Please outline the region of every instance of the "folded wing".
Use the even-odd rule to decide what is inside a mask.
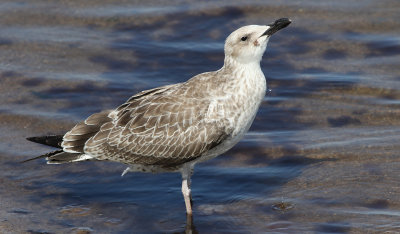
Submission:
[[[209,98],[187,97],[184,91],[175,86],[166,86],[141,92],[131,98],[126,102],[113,111],[107,111],[92,115],[87,119],[76,126],[64,136],[64,140],[62,144],[64,151],[75,153],[83,153],[99,160],[109,160],[132,164],[157,165],[169,167],[181,164],[195,159],[222,142],[231,132],[222,119],[210,119],[207,114],[210,104]]]

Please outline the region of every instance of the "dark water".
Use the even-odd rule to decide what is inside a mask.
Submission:
[[[193,181],[194,210],[193,231],[201,233],[257,233],[261,232],[290,233],[335,233],[400,232],[400,5],[398,0],[376,1],[254,1],[198,2],[149,0],[144,3],[111,3],[104,1],[0,1],[0,233],[141,233],[145,232],[178,233],[187,230],[184,204],[180,189],[180,174],[149,174],[131,173],[121,178],[124,165],[107,162],[89,162],[58,166],[46,165],[43,160],[19,165],[20,160],[48,152],[50,148],[33,144],[23,139],[28,136],[63,133],[76,123],[94,112],[115,107],[136,92],[162,85],[184,81],[198,73],[218,69],[222,66],[224,38],[234,29],[247,24],[266,24],[282,17],[290,17],[294,23],[271,38],[262,65],[270,89],[248,134],[237,146],[224,155],[196,166]]]

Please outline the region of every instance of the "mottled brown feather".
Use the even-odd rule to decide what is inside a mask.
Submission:
[[[108,116],[111,111],[107,110],[108,111],[103,111],[89,116],[86,120],[79,123],[77,125],[64,135],[62,144],[61,145],[65,152],[76,153],[84,153],[83,149],[86,142],[89,139],[99,132],[102,126],[106,123],[112,121]]]
[[[113,126],[109,132],[100,131],[87,141],[84,149],[85,153],[101,160],[106,159],[132,164],[158,165],[167,167],[174,166],[190,161],[199,157],[205,152],[217,145],[230,134],[231,129],[219,126],[218,120],[210,120],[205,118],[210,104],[209,98],[187,98],[183,84],[172,85],[142,92],[132,97],[109,115],[113,120],[103,123],[107,128],[100,125],[99,129],[110,129],[112,122]],[[215,134],[207,135],[207,128],[214,129]],[[105,140],[99,144],[100,138]]]

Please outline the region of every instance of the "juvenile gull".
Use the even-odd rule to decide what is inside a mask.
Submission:
[[[129,165],[122,175],[129,171],[154,172],[180,172],[182,176],[182,190],[188,215],[192,214],[190,179],[195,164],[222,154],[234,146],[248,130],[253,121],[266,90],[266,83],[264,75],[260,67],[260,63],[269,39],[272,34],[289,25],[291,21],[286,18],[282,18],[269,25],[252,25],[241,27],[229,35],[225,43],[225,57],[223,67],[216,71],[199,74],[185,82],[156,88],[140,92],[115,109],[93,114],[83,121],[79,123],[63,136],[48,136],[27,138],[31,141],[56,147],[61,149],[35,158],[46,157],[47,164],[57,164],[89,160],[109,160],[123,163]]]

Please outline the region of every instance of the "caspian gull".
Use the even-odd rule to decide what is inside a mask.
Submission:
[[[199,74],[185,82],[156,88],[140,92],[115,109],[93,114],[62,136],[30,137],[31,141],[56,147],[61,149],[35,158],[46,157],[47,164],[57,164],[89,160],[109,160],[123,163],[129,166],[123,173],[130,171],[153,172],[180,172],[182,176],[182,190],[188,215],[192,214],[190,179],[195,164],[222,154],[234,146],[248,130],[252,123],[266,91],[266,83],[264,75],[260,67],[260,63],[269,39],[272,34],[289,25],[291,21],[286,18],[282,18],[269,25],[251,25],[242,27],[230,34],[226,40],[224,49],[225,53],[224,66],[216,71]]]

